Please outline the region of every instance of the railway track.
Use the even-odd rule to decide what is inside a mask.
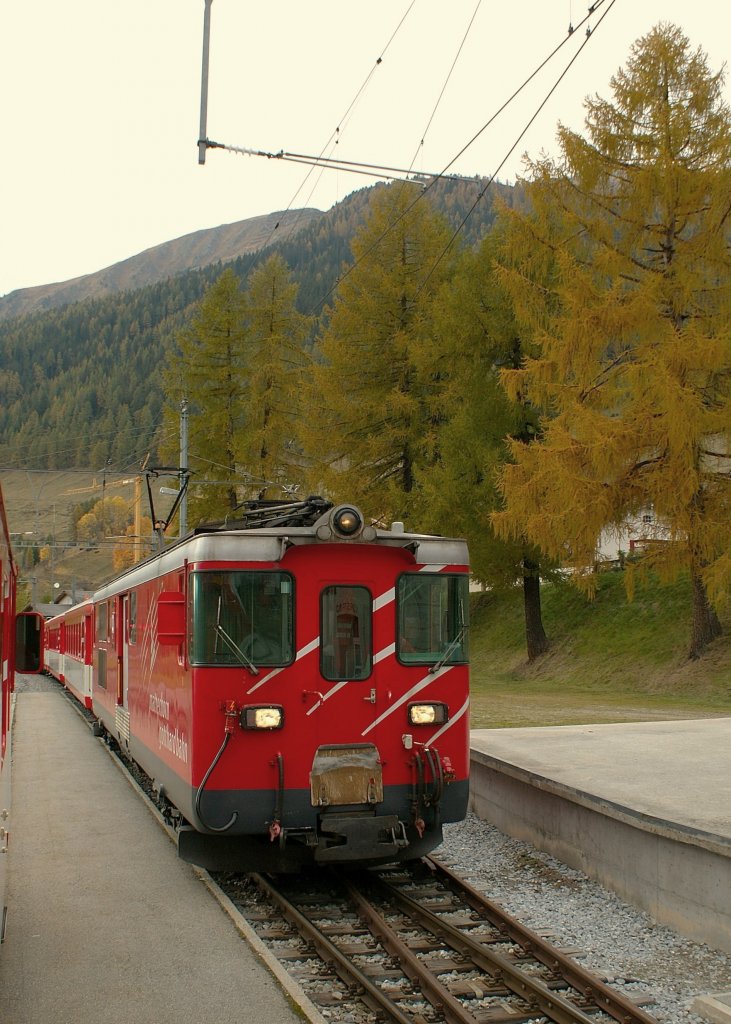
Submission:
[[[519,1024],[530,1021],[564,1024],[656,1024],[655,1019],[540,935],[522,925],[431,857],[412,865],[361,873],[323,872],[292,878],[255,875],[218,878],[219,885],[325,1016],[344,1022],[391,1021],[407,1024]]]
[[[431,856],[412,863],[359,872],[321,869],[297,876],[212,875],[213,880],[326,1019],[351,1024],[390,1022],[409,1024],[658,1024],[636,1001],[627,998],[577,961],[576,952],[563,950],[524,925]],[[117,756],[152,805],[157,806],[150,780],[116,750]],[[69,696],[68,699],[91,728],[95,718]]]

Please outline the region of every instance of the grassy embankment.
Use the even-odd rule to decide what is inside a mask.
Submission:
[[[590,603],[570,583],[546,584],[542,591],[544,625],[551,641],[551,650],[534,664],[527,663],[521,590],[509,595],[476,594],[472,609],[471,651],[472,659],[472,728],[514,727],[731,716],[731,609],[720,616],[725,632],[701,660],[688,661],[691,614],[690,586],[686,579],[671,585],[638,586],[633,603],[626,599],[622,572],[604,572],[596,599]]]

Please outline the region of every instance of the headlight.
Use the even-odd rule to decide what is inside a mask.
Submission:
[[[344,536],[351,536],[357,533],[363,525],[363,520],[359,512],[355,509],[351,507],[343,507],[336,511],[333,518],[333,524],[337,532]]]
[[[242,708],[240,716],[240,724],[243,729],[250,729],[271,730],[283,728],[283,708],[278,706],[249,706]]]
[[[421,704],[410,704],[408,707],[408,719],[410,724],[417,725],[425,725],[444,724],[448,719],[448,710],[446,705],[442,703],[425,703]]]
[[[373,526],[366,525],[363,515],[355,506],[348,504],[342,504],[331,510],[316,523],[316,535],[318,540],[327,542],[336,541],[358,541],[366,543],[370,543],[376,540],[377,532]]]

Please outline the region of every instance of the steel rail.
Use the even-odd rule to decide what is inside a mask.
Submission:
[[[337,974],[347,984],[355,983],[362,991],[359,995],[375,1012],[382,1011],[397,1024],[414,1024],[413,1016],[404,1013],[383,991],[355,966],[347,956],[333,943],[270,882],[261,875],[256,873],[250,876],[256,884],[279,908],[287,920],[314,945],[322,959],[333,964]],[[473,1017],[470,1024],[474,1024]]]
[[[584,969],[571,957],[563,953],[533,931],[525,926],[471,886],[433,856],[423,858],[430,869],[475,910],[537,960],[562,977],[572,987],[610,1016],[623,1024],[657,1024],[656,1019],[644,1011],[630,999],[613,989],[600,978]]]
[[[445,1018],[451,1024],[475,1024],[476,1019],[454,995],[441,983],[436,975],[427,968],[390,926],[379,912],[352,883],[344,879],[343,883],[348,894],[355,904],[369,928],[379,939],[386,950],[398,959],[406,975],[417,984],[426,998]]]
[[[522,971],[509,957],[492,949],[486,944],[474,939],[455,926],[447,922],[389,883],[379,879],[379,884],[391,902],[401,907],[409,916],[458,953],[467,956],[493,979],[499,979],[507,988],[556,1024],[596,1024],[595,1019],[559,993],[553,990],[543,981]]]

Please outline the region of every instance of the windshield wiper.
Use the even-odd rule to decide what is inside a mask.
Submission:
[[[259,675],[259,669],[250,658],[246,655],[226,632],[220,624],[216,622],[215,629],[217,633],[240,660],[241,664],[253,675]]]
[[[429,672],[433,674],[439,671],[444,665],[452,653],[462,642],[465,632],[465,625],[463,624],[460,629],[451,642],[450,642],[437,662],[429,668]]]

